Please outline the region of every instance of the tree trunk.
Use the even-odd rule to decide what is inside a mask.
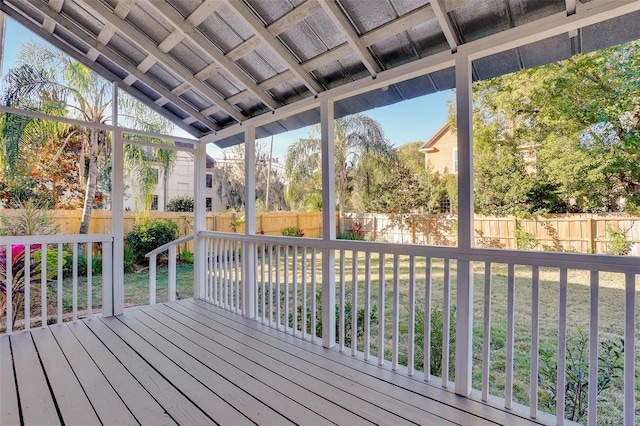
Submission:
[[[339,232],[344,234],[345,230],[345,205],[346,193],[347,179],[346,174],[344,171],[340,173],[339,182]]]
[[[87,234],[89,229],[89,225],[93,206],[95,199],[98,176],[98,161],[99,151],[98,134],[92,131],[90,138],[90,154],[88,175],[85,196],[83,211],[79,234]]]

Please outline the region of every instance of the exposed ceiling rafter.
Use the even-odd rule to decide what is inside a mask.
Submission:
[[[79,62],[89,67],[93,66],[95,70],[99,72],[104,76],[114,81],[118,80],[117,76],[113,75],[111,71],[85,57],[81,56],[78,51],[70,47],[65,43],[57,38],[53,38],[51,42],[68,55],[77,54]],[[15,9],[6,3],[0,2],[0,10],[22,25],[27,26],[31,25],[31,29],[34,33],[43,38],[48,34],[42,27],[26,16],[19,10]],[[181,118],[173,114],[172,112],[162,108],[158,105],[150,104],[149,107],[161,115],[173,122],[188,133],[196,137],[201,136],[201,132],[197,132],[194,128],[181,122]],[[204,125],[215,130],[221,128],[218,124],[203,116],[205,120],[200,120]],[[134,96],[144,97],[145,96],[133,87],[123,87],[122,90]],[[88,35],[75,26],[72,25],[76,32],[68,28],[65,28],[77,37],[81,34],[88,38]],[[45,3],[38,1],[37,3],[46,9],[49,9]],[[56,21],[59,26],[65,27],[62,22]],[[180,104],[177,104],[179,108],[184,109]],[[97,44],[93,38],[93,44]],[[45,12],[40,12],[45,16]],[[148,85],[153,88],[153,84]]]
[[[198,9],[184,20],[178,12],[166,3],[152,0],[144,0],[148,5],[153,8],[172,24],[180,34],[188,39],[198,47],[216,63],[214,64],[209,64],[205,69],[215,65],[217,73],[221,69],[225,70],[230,74],[253,95],[272,110],[276,109],[279,105],[267,94],[248,76],[243,71],[227,58],[205,37],[196,30],[196,28],[189,22],[198,22],[192,18],[195,13],[201,13]],[[200,74],[202,71],[194,76],[200,80],[203,80],[210,77],[213,73]]]
[[[323,9],[340,32],[345,38],[347,42],[374,79],[381,69],[374,58],[360,39],[359,36],[336,2],[332,0],[320,2]]]
[[[184,81],[188,82],[193,88],[210,101],[219,104],[225,112],[239,122],[247,119],[219,94],[201,81],[196,79],[192,73],[182,64],[171,56],[161,51],[150,39],[140,32],[137,28],[116,16],[115,13],[98,1],[82,0],[76,0],[84,5],[86,9],[94,12],[96,17],[100,18],[117,28],[120,33],[131,42],[135,44],[166,66],[179,77]]]
[[[431,0],[430,4],[437,20],[450,47],[452,52],[456,52],[459,45],[461,44],[459,38],[456,33],[451,21],[448,16],[446,8],[443,0]]]
[[[252,13],[243,2],[235,0],[226,0],[226,3],[229,7],[260,40],[272,50],[307,87],[315,96],[323,90],[311,75],[305,71],[298,61],[291,54],[263,25]]]
[[[201,113],[165,88],[152,80],[145,81],[145,75],[129,62],[120,56],[106,45],[102,44],[85,33],[65,17],[57,13],[40,0],[28,0],[32,6],[46,17],[56,21],[56,23],[77,37],[85,43],[91,48],[87,57],[91,62],[95,62],[94,55],[89,56],[93,50],[100,51],[102,55],[123,69],[135,78],[145,82],[149,87],[174,104],[188,114],[192,115],[205,125],[214,130],[220,127],[217,123]]]

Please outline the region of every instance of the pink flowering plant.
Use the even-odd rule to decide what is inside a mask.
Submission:
[[[12,298],[13,312],[12,324],[15,323],[19,309],[24,305],[25,280],[26,270],[25,266],[26,256],[26,250],[24,245],[11,245],[11,262],[12,282],[8,283],[7,277],[8,273],[6,246],[0,247],[0,316],[6,312],[7,292],[11,291]],[[38,244],[30,246],[29,251],[31,255],[29,274],[29,278],[30,282],[39,280],[41,276],[41,262],[37,252],[42,246]]]

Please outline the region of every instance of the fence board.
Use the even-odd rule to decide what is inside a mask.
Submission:
[[[537,240],[536,250],[560,250],[606,254],[610,238],[608,229],[626,230],[627,239],[632,242],[630,255],[640,255],[640,217],[620,216],[603,216],[586,214],[537,216],[520,219],[513,216],[494,217],[476,215],[474,225],[477,246],[513,249],[518,249],[516,230],[518,226]],[[347,214],[345,225],[348,231],[357,220],[369,239],[401,243],[441,245],[451,245],[455,239],[457,220],[456,216],[434,215],[407,215],[410,219],[411,226],[398,226],[398,221],[381,214]],[[322,212],[263,212],[256,215],[256,232],[268,235],[281,235],[282,228],[297,227],[309,238],[322,238]],[[192,233],[194,220],[193,213],[177,212],[159,212],[155,211],[144,213],[126,211],[124,215],[124,234],[131,231],[137,222],[145,218],[157,220],[168,219],[178,224],[180,235]],[[47,213],[60,227],[59,234],[75,234],[79,231],[82,210],[51,210]],[[206,216],[206,230],[225,232],[234,232],[232,224],[235,220],[242,217],[244,213],[208,212]],[[111,232],[111,211],[95,210],[92,214],[89,230],[92,234],[107,234]],[[20,214],[20,210],[3,209],[1,214],[9,219]],[[180,250],[187,249],[193,252],[193,242],[187,242]],[[244,222],[235,228],[235,232],[245,233]]]

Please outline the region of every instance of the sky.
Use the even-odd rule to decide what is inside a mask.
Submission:
[[[386,137],[392,145],[398,146],[415,141],[426,141],[446,122],[448,111],[447,101],[453,97],[451,90],[430,95],[363,112],[377,121],[382,125]],[[4,55],[2,61],[2,76],[6,74],[7,70],[14,66],[20,43],[40,39],[38,37],[8,17],[7,22]],[[308,127],[294,131],[275,135],[273,156],[283,163],[287,147],[299,139],[308,137]],[[210,143],[206,151],[215,158],[222,158],[222,152]],[[174,136],[193,137],[176,126]],[[265,150],[269,148],[269,139],[259,139],[258,142]]]

